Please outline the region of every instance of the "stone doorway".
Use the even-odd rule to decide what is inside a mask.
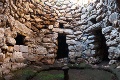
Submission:
[[[57,59],[68,57],[68,44],[66,42],[66,35],[61,33],[59,33],[58,36],[58,46],[57,55]]]
[[[109,60],[108,57],[109,53],[108,52],[108,46],[106,44],[106,39],[104,35],[102,33],[102,29],[99,29],[94,32],[95,38],[96,43],[98,44],[98,48],[96,48],[96,52],[98,52],[94,55],[100,57],[101,59],[105,61],[108,60]]]
[[[25,36],[18,34],[17,35],[16,39],[15,37],[16,43],[16,45],[24,45],[24,40]]]

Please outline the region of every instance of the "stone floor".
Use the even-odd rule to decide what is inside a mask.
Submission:
[[[32,64],[27,66],[27,67],[24,68],[13,72],[8,75],[4,76],[4,79],[1,78],[0,80],[64,80],[64,73],[62,69],[63,66],[68,66],[69,68],[69,80],[120,80],[120,67],[118,65],[120,64],[107,65],[108,62],[104,62],[98,65],[93,65],[85,63],[75,64],[71,64],[69,63],[67,64],[63,62],[65,60],[61,61],[60,60],[56,61],[53,65],[42,65],[44,66],[32,65]]]

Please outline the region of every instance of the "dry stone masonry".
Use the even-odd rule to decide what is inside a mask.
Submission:
[[[86,60],[90,63],[98,63],[102,61],[102,60],[109,59],[110,61],[109,65],[110,64],[116,61],[120,56],[120,12],[119,1],[117,0],[94,0],[96,2],[91,2],[92,0],[88,0],[88,3],[83,5],[79,5],[68,0],[0,0],[0,65],[0,74],[6,74],[13,70],[15,70],[21,67],[26,66],[27,62],[35,62],[41,64],[53,64],[58,55],[59,49],[58,45],[63,43],[59,43],[58,38],[60,35],[64,35],[65,39],[65,44],[68,46],[63,51],[67,49],[68,49],[68,53],[67,57],[68,57],[70,62],[74,62],[73,63],[82,59]],[[63,54],[65,54],[64,51]]]

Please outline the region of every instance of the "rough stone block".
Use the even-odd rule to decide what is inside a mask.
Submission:
[[[64,29],[63,31],[64,33],[70,35],[68,34],[73,34],[73,30],[69,29]]]
[[[28,46],[20,45],[20,52],[22,52],[27,53],[28,51]]]
[[[4,38],[0,37],[0,46],[1,48],[4,44],[3,41],[4,43]]]
[[[23,53],[21,52],[14,52],[13,55],[12,61],[21,62],[23,62],[25,58],[23,57]]]
[[[75,40],[66,40],[66,43],[69,44],[73,44],[73,45],[77,43]]]
[[[52,42],[51,38],[43,38],[43,42],[47,43]]]
[[[11,37],[7,37],[6,40],[7,45],[8,45],[12,46],[16,44],[16,40],[15,39]]]
[[[18,45],[14,45],[14,51],[19,52],[20,50],[20,46]]]
[[[5,58],[5,54],[1,53],[0,54],[0,62],[3,62]]]
[[[8,46],[8,52],[11,52],[12,53],[14,49],[12,46]]]
[[[47,54],[47,49],[41,46],[38,46],[38,48],[37,46],[35,50],[36,54]]]
[[[5,32],[4,28],[0,28],[0,37],[4,37],[4,32]]]

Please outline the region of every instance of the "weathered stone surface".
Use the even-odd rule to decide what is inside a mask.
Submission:
[[[3,62],[5,58],[5,54],[1,53],[0,54],[0,62]]]
[[[24,58],[22,54],[22,52],[14,52],[13,55],[12,59],[16,61],[17,62],[21,62],[25,59]]]
[[[20,46],[18,45],[14,45],[14,51],[19,52],[20,50]]]
[[[112,29],[112,26],[108,26],[108,27],[102,29],[102,33],[105,34],[111,31],[112,31],[113,27]]]
[[[69,29],[64,29],[63,32],[68,35],[71,34],[73,34],[73,30]]]
[[[13,53],[14,49],[13,46],[8,46],[8,47],[7,51],[11,53]]]
[[[7,37],[6,41],[7,45],[8,45],[12,46],[16,44],[16,40],[15,39],[11,37]]]
[[[66,40],[66,43],[69,44],[73,44],[73,45],[78,43],[74,40]]]
[[[117,20],[119,19],[119,14],[116,12],[112,13],[109,17],[109,21],[112,23]]]
[[[115,64],[117,61],[115,60],[110,60],[109,63],[109,65]]]
[[[20,52],[27,53],[28,53],[28,46],[20,45],[19,49],[20,47]]]
[[[47,54],[48,53],[45,47],[39,46],[37,48],[36,46],[35,53],[38,54]]]
[[[43,43],[43,46],[49,48],[53,48],[57,46],[53,43]]]
[[[51,38],[43,38],[43,42],[47,43],[52,42]]]
[[[57,28],[53,28],[52,31],[60,33],[63,33],[63,29]]]
[[[0,37],[4,37],[5,30],[3,29],[5,28],[0,28]]]

